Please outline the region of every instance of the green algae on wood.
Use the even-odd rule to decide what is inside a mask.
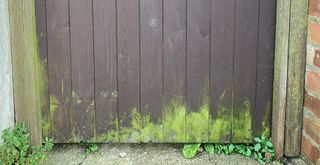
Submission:
[[[210,117],[209,128],[209,141],[212,142],[216,143],[229,142],[230,138],[230,134],[232,126],[232,118],[231,113],[229,114],[226,112],[231,112],[233,111],[228,108],[231,108],[232,110],[232,105],[224,105],[222,101],[225,99],[225,95],[226,91],[225,89],[219,98],[217,109],[217,114],[215,118]]]
[[[133,108],[131,111],[130,117],[126,116],[120,116],[116,119],[112,118],[114,120],[109,119],[108,125],[112,125],[113,128],[119,128],[119,120],[131,118],[130,126],[124,127],[119,130],[117,129],[108,130],[103,134],[97,136],[96,134],[90,139],[83,139],[79,134],[78,130],[74,129],[71,137],[70,142],[78,142],[81,140],[89,140],[93,142],[156,142],[161,141],[165,134],[170,141],[182,142],[186,142],[186,138],[195,142],[205,142],[202,140],[209,138],[206,142],[223,142],[224,137],[229,137],[231,130],[231,116],[225,114],[226,108],[221,103],[224,97],[224,93],[223,92],[219,99],[219,106],[217,114],[213,119],[209,112],[209,106],[206,102],[201,106],[199,111],[193,112],[186,114],[187,108],[185,103],[174,100],[169,105],[165,105],[163,111],[163,115],[158,118],[163,119],[156,122],[152,121],[149,115],[141,116],[138,112],[137,108]],[[238,142],[246,142],[252,140],[251,117],[250,104],[248,100],[246,100],[241,107],[237,108],[237,110],[241,111],[240,115],[235,117],[233,129],[234,137]],[[51,96],[50,110],[53,114],[60,102],[54,96]],[[48,132],[52,128],[50,122],[43,125],[44,132]],[[87,102],[85,100],[76,100],[77,103]],[[190,121],[188,125],[186,125],[185,121],[186,117]],[[266,121],[267,117],[265,115],[264,124],[267,125]],[[92,129],[96,129],[94,123],[92,125]],[[78,97],[74,92],[74,98]],[[209,126],[208,124],[208,120],[210,120]],[[268,130],[264,133],[267,134]]]
[[[50,118],[54,117],[54,114],[57,110],[60,104],[60,103],[56,97],[54,96],[50,96],[49,102],[50,102],[49,110],[48,114],[44,115],[41,116],[43,116],[42,123],[42,132],[43,136],[53,136],[52,133],[53,132],[55,132],[53,127],[52,119]]]
[[[233,117],[232,130],[233,135],[232,136],[232,142],[235,143],[251,142],[253,138],[252,124],[252,120],[251,109],[249,100],[245,100],[242,106],[240,107],[235,107],[234,110],[238,112],[236,116],[235,114]]]
[[[208,131],[209,111],[209,107],[208,103],[204,103],[201,107],[200,105],[200,110],[196,112],[191,112],[187,113],[186,118],[189,121],[187,122],[186,123],[186,141],[189,142],[204,142],[208,141]]]
[[[186,112],[186,104],[178,101],[173,101],[168,105],[164,106],[164,116],[163,120],[164,132],[165,142],[186,142],[185,138],[186,138],[185,134],[186,128],[185,122]]]
[[[140,142],[141,138],[140,133],[141,135],[141,119],[140,115],[137,110],[137,108],[133,108],[131,111],[130,117],[126,117],[127,114],[122,115],[120,120],[124,120],[130,118],[132,119],[130,123],[131,127],[120,127],[119,130],[119,141],[122,142]]]
[[[58,100],[55,96],[50,96],[50,112],[53,113],[55,112],[60,104]]]
[[[262,132],[262,136],[269,138],[270,136],[270,120],[271,112],[270,101],[267,103],[265,116],[263,118],[262,125],[263,129]]]
[[[108,130],[105,134],[98,136],[92,141],[101,142],[156,142],[161,141],[164,133],[172,140],[179,142],[185,142],[186,138],[192,139],[195,142],[201,142],[210,135],[211,139],[205,142],[220,142],[221,138],[230,134],[231,124],[230,118],[222,113],[226,110],[221,106],[218,115],[218,117],[214,119],[210,116],[209,111],[208,104],[202,105],[199,111],[186,114],[186,105],[173,100],[172,103],[164,107],[164,117],[159,117],[163,119],[156,123],[150,119],[150,115],[143,116],[144,120],[142,122],[142,117],[138,112],[136,108],[132,109],[131,114],[131,126],[121,128],[121,131],[113,130]],[[235,131],[234,136],[239,141],[247,142],[252,140],[251,117],[250,106],[249,101],[245,101],[242,107],[237,108],[243,112],[236,120],[237,126],[234,126]],[[188,126],[193,130],[188,132],[188,128],[185,124],[185,118],[187,118],[191,121]],[[208,121],[205,119],[210,119],[211,123],[210,132],[211,134],[208,133]],[[110,121],[110,124],[118,124],[119,120]],[[119,139],[117,139],[117,134],[119,134]],[[144,127],[141,126],[143,122]],[[167,128],[164,131],[163,128]]]

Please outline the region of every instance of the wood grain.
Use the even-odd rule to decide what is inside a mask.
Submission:
[[[47,22],[48,62],[49,82],[50,104],[50,111],[49,116],[45,119],[47,123],[50,127],[48,128],[51,135],[55,140],[57,142],[63,143],[64,142],[71,142],[73,139],[72,130],[74,126],[73,123],[74,118],[73,117],[72,101],[71,74],[71,67],[70,44],[70,40],[69,11],[69,5],[67,0],[62,1],[47,1],[46,6],[47,18]]]
[[[255,112],[256,80],[257,51],[258,43],[258,31],[259,25],[258,21],[259,15],[259,1],[255,0],[245,0],[240,2],[236,2],[235,23],[235,33],[234,68],[234,90],[233,125],[232,143],[246,142],[250,142],[253,137],[253,129],[252,116]]]
[[[150,117],[151,122],[155,123],[161,123],[162,119],[163,92],[162,77],[162,64],[163,58],[162,53],[162,44],[163,40],[162,36],[162,0],[140,0],[140,35],[141,39],[140,41],[141,70],[141,112],[142,118],[143,128],[147,127],[146,123],[150,123],[148,118]],[[163,127],[159,125],[158,129],[152,130],[146,133],[142,132],[142,141],[147,142],[151,141],[154,142],[163,142]]]
[[[254,133],[253,133],[255,137],[263,135],[269,137],[270,135],[271,120],[272,98],[272,91],[274,64],[274,45],[275,35],[269,35],[271,34],[275,34],[275,26],[276,0],[266,1],[261,0],[259,8],[259,33],[257,65],[256,100],[256,106],[253,116],[254,129]]]
[[[92,1],[82,0],[70,0],[70,11],[71,49],[71,53],[72,83],[72,93],[74,113],[76,128],[76,133],[78,137],[78,140],[89,140],[94,138],[95,132],[95,112],[94,89],[94,66],[93,43],[93,10]]]
[[[132,120],[137,120],[141,123],[140,118],[133,118],[136,117],[132,115],[132,111],[136,111],[136,113],[140,114],[140,49],[139,40],[140,42],[139,33],[139,0],[117,0],[117,19],[118,51],[118,94],[118,98],[119,106],[118,110],[119,114],[119,122],[120,142],[140,142],[141,140],[140,133],[141,129],[137,128],[127,132],[125,128],[132,127]],[[130,138],[125,134],[131,134]]]
[[[212,3],[211,42],[210,81],[210,114],[212,117],[209,123],[209,141],[219,143],[217,142],[222,142],[226,143],[230,142],[231,134],[232,121],[233,99],[232,95],[233,91],[233,71],[234,37],[234,24],[235,18],[234,16],[235,0],[228,0],[224,1],[218,0],[213,0]],[[222,18],[221,15],[225,15]]]
[[[44,66],[38,53],[35,9],[35,1],[30,1],[10,0],[8,4],[10,21],[11,41],[11,49],[13,72],[14,104],[17,123],[25,123],[28,129],[30,136],[30,145],[38,145],[42,143],[41,118],[41,108],[44,107],[42,100],[48,96],[42,96],[46,81],[42,77]]]
[[[277,19],[276,26],[275,49],[274,72],[273,95],[272,130],[272,141],[275,147],[276,157],[277,159],[283,156],[284,139],[285,121],[285,113],[287,90],[287,77],[288,55],[288,41],[289,33],[290,11],[290,1],[281,1],[277,3]]]
[[[291,157],[295,157],[300,154],[301,146],[301,142],[303,114],[304,83],[305,73],[305,64],[306,48],[308,16],[308,2],[303,0],[291,1],[290,18],[289,44],[288,59],[288,72],[287,91],[286,112],[285,135],[285,141],[284,152],[285,156]]]
[[[36,26],[37,36],[38,52],[40,60],[43,69],[42,72],[42,77],[44,82],[43,86],[42,95],[41,102],[43,103],[42,106],[41,110],[42,114],[41,115],[43,120],[41,120],[42,124],[42,132],[43,136],[51,136],[49,132],[51,130],[47,127],[47,123],[51,123],[50,120],[50,111],[49,100],[48,77],[48,66],[47,45],[47,25],[46,20],[47,22],[46,13],[46,0],[35,0]]]
[[[188,1],[187,6],[187,74],[187,104],[188,110],[187,114],[194,112],[204,111],[204,113],[209,113],[208,108],[209,100],[209,75],[210,53],[210,28],[211,6],[211,0],[194,0],[192,1]],[[187,136],[186,141],[189,142],[208,142],[208,129],[209,125],[208,120],[208,114],[202,114],[202,124],[197,124],[188,117],[186,119],[186,131]]]
[[[95,101],[96,109],[95,113],[96,135],[102,138],[96,139],[99,141],[114,142],[118,141],[117,129],[117,87],[117,53],[116,26],[116,4],[115,0],[93,0],[93,15],[94,50],[94,54],[95,90]],[[105,137],[104,135],[110,131],[110,136]]]
[[[164,58],[163,65],[163,74],[164,102],[165,108],[163,121],[167,121],[164,125],[164,142],[185,142],[185,130],[186,96],[186,0],[164,0],[164,23],[163,27],[164,33],[163,32],[164,37],[163,50],[164,48],[163,57]],[[175,120],[172,120],[174,116],[179,117],[179,124],[174,126]]]

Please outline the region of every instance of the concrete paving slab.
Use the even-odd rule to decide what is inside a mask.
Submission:
[[[50,165],[80,165],[78,164],[87,165],[258,165],[259,163],[252,159],[247,159],[239,155],[234,154],[232,155],[209,155],[204,152],[200,153],[193,159],[185,159],[182,155],[182,151],[183,145],[179,144],[110,144],[101,144],[98,152],[91,154],[86,158],[80,146],[78,145],[56,145],[53,150],[49,155],[45,163],[45,164]],[[300,159],[296,159],[290,162],[294,165],[307,165],[304,161]],[[271,163],[276,165],[281,163],[275,162]]]

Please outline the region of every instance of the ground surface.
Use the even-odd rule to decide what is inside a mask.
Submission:
[[[105,144],[100,146],[99,151],[95,153],[91,154],[86,158],[81,149],[78,145],[56,145],[54,149],[50,153],[45,163],[49,165],[100,165],[143,165],[187,165],[189,164],[196,165],[255,165],[259,163],[252,159],[249,160],[239,155],[209,155],[204,152],[198,154],[195,158],[190,160],[183,157],[181,153],[182,145],[149,144]],[[290,164],[297,165],[307,165],[304,161],[300,159],[296,159]],[[275,162],[272,164],[279,164],[281,163]]]

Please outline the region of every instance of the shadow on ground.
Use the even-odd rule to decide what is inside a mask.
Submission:
[[[186,165],[190,164],[195,165],[256,165],[260,163],[252,159],[247,159],[239,155],[209,155],[204,152],[200,153],[193,159],[185,159],[181,153],[183,145],[175,144],[110,144],[104,144],[100,145],[99,151],[95,153],[91,154],[86,157],[81,149],[78,145],[72,145],[56,145],[53,150],[50,152],[45,164],[50,165],[80,165],[78,164],[87,165],[150,165]],[[295,159],[292,164],[297,165],[307,165],[304,161],[300,159]],[[271,164],[279,164],[281,163],[275,162]]]

